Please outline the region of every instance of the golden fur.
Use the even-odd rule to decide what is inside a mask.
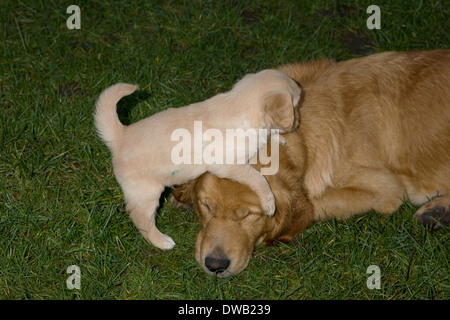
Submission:
[[[263,241],[269,245],[273,240],[288,241],[312,221],[330,218],[342,219],[371,210],[387,214],[395,212],[405,200],[419,205],[437,197],[422,206],[415,214],[416,220],[435,229],[449,224],[450,210],[450,50],[434,50],[418,52],[387,52],[341,62],[324,60],[303,64],[281,65],[280,70],[300,84],[302,91],[300,106],[300,124],[298,132],[286,135],[287,144],[280,148],[280,168],[277,175],[266,177],[275,195],[277,210],[273,218],[262,215],[254,194],[249,188],[233,181],[218,178],[208,173],[193,181],[174,190],[174,204],[193,202],[195,211],[200,218],[201,228],[196,241],[196,259],[206,272],[223,277],[238,273],[246,267],[256,243]]]
[[[195,255],[197,261],[207,273],[216,274],[205,265],[205,258],[215,256],[218,260],[222,256],[230,257],[230,265],[217,276],[224,277],[238,273],[246,267],[256,244],[262,242],[266,245],[272,245],[275,240],[287,243],[299,232],[309,226],[313,219],[313,207],[307,199],[301,183],[303,172],[303,162],[297,160],[301,155],[303,147],[297,133],[284,134],[287,143],[279,148],[279,159],[280,163],[278,173],[274,175],[267,175],[266,178],[274,194],[277,206],[275,215],[271,217],[264,215],[259,205],[258,198],[247,186],[225,178],[220,178],[208,172],[196,179],[175,188],[171,200],[174,205],[185,210],[193,207],[200,221],[201,229],[196,238]],[[259,169],[262,165],[258,162],[255,167]]]
[[[230,178],[245,184],[252,180],[250,188],[258,194],[264,212],[268,215],[273,215],[275,208],[275,200],[268,184],[264,177],[247,162],[256,153],[260,145],[264,145],[268,138],[266,133],[265,141],[258,141],[259,145],[248,146],[244,155],[238,156],[233,164],[208,164],[204,161],[178,164],[174,162],[172,153],[177,143],[171,139],[174,132],[181,129],[189,134],[189,145],[195,149],[190,133],[195,134],[195,121],[200,121],[204,130],[212,129],[224,133],[229,129],[255,129],[253,135],[258,135],[258,129],[278,129],[282,132],[288,132],[296,129],[298,122],[294,108],[300,99],[300,88],[293,80],[277,70],[264,70],[255,74],[249,74],[235,84],[231,91],[217,95],[205,101],[179,108],[166,110],[128,126],[124,126],[119,120],[116,110],[116,104],[122,97],[135,91],[138,86],[120,83],[112,86],[102,92],[96,103],[95,124],[100,136],[110,149],[112,154],[114,173],[123,191],[126,204],[132,220],[145,239],[161,249],[171,249],[175,244],[172,238],[160,232],[155,223],[155,216],[161,194],[165,187],[186,182],[199,176],[206,171],[212,172],[218,176]],[[203,139],[200,144],[206,147],[210,142]]]

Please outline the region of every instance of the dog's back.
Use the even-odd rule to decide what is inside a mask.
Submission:
[[[342,219],[374,209],[381,213],[391,213],[398,210],[402,202],[405,191],[414,203],[426,201],[427,192],[450,192],[450,69],[450,51],[431,51],[406,53],[387,53],[336,63],[326,60],[303,64],[292,64],[278,68],[298,82],[303,88],[299,131],[290,135],[285,146],[280,149],[280,169],[276,175],[267,177],[277,201],[277,211],[273,218],[265,217],[267,225],[255,224],[255,220],[233,219],[233,212],[230,207],[247,207],[254,194],[237,183],[216,178],[209,174],[175,190],[174,195],[177,200],[183,202],[194,202],[194,208],[200,218],[202,227],[196,242],[196,259],[208,272],[207,248],[212,248],[216,244],[215,237],[220,237],[222,247],[233,249],[218,251],[227,253],[232,267],[238,261],[248,260],[248,248],[252,248],[254,238],[247,237],[245,241],[240,236],[246,229],[257,235],[265,232],[264,244],[269,245],[276,241],[287,242],[313,220],[331,218]],[[434,229],[449,225],[450,209],[450,198],[448,194],[427,203],[416,212],[415,217],[420,223],[429,225]],[[215,211],[224,213],[212,233],[206,226],[205,221],[212,215],[203,208],[205,198]],[[227,229],[223,219],[227,218],[240,224]],[[245,265],[240,268],[227,267],[227,275],[239,272]],[[217,255],[217,250],[210,250],[213,256]]]
[[[304,65],[286,66],[281,69],[303,86],[305,96],[301,111],[301,130],[309,150],[309,174],[307,173],[305,182],[313,196],[318,196],[338,180],[345,179],[351,167],[385,167],[398,175],[412,200],[417,203],[426,201],[426,195],[437,192],[448,192],[450,177],[450,98],[450,51],[443,50],[416,52],[388,52],[336,63],[325,61]]]

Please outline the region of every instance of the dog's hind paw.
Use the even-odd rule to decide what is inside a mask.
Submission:
[[[429,227],[433,230],[437,230],[443,227],[449,227],[450,223],[450,203],[447,201],[448,197],[444,198],[438,198],[429,202],[421,207],[414,215],[418,222],[427,227]]]

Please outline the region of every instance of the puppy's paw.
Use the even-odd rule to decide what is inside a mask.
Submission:
[[[267,200],[263,200],[262,204],[261,206],[264,212],[267,216],[273,216],[275,212],[276,207],[275,204],[275,199],[272,193],[270,193],[270,198],[269,196]]]
[[[283,146],[285,145],[287,141],[286,141],[285,137],[280,135],[279,138],[279,144]]]
[[[167,250],[172,249],[175,245],[175,243],[173,239],[169,236],[160,232],[160,231],[155,228],[150,235],[147,240],[148,240],[155,246],[163,250]]]
[[[159,248],[165,250],[169,250],[171,249],[175,246],[175,242],[174,241],[170,236],[164,235],[165,236],[163,240],[158,245]]]

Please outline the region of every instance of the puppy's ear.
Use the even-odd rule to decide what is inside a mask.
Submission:
[[[295,117],[294,103],[298,103],[299,97],[295,99],[288,93],[272,92],[267,94],[264,98],[264,103],[265,121],[268,126],[273,129],[277,129],[284,130],[281,132],[286,132],[294,129],[295,121],[296,115]]]
[[[178,186],[172,189],[172,197],[170,201],[174,206],[182,210],[189,210],[193,208],[192,194],[192,190],[195,180],[192,180],[187,183]]]

